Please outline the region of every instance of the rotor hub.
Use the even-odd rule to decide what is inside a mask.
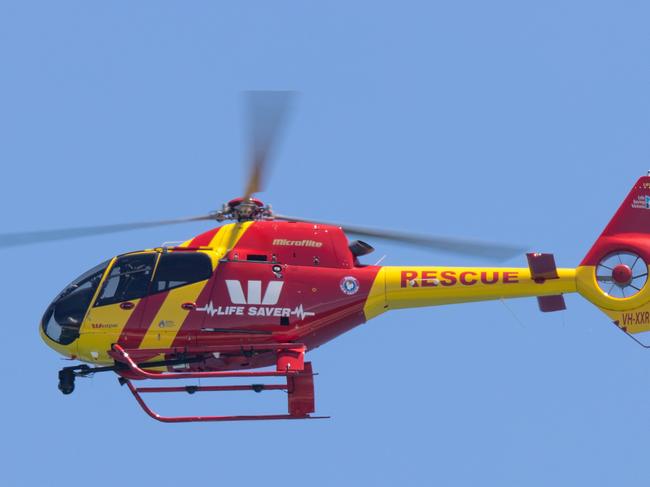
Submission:
[[[273,215],[270,205],[265,205],[261,200],[251,197],[240,197],[231,200],[223,206],[221,210],[214,213],[214,217],[217,221],[232,220],[239,222],[257,220],[272,219]]]
[[[631,282],[633,278],[633,273],[631,269],[628,265],[624,264],[616,265],[612,271],[612,278],[614,282],[618,285],[622,287],[628,286]]]
[[[264,203],[260,200],[252,197],[247,199],[242,197],[238,197],[240,198],[235,198],[231,200],[226,205],[231,208],[236,208],[243,204],[252,206],[256,206],[260,208],[264,207]]]

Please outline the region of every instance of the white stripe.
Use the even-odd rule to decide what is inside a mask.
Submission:
[[[247,304],[240,281],[236,280],[225,280],[230,297],[232,304]]]
[[[259,305],[261,302],[261,281],[256,280],[248,281],[248,293],[247,300],[248,304],[253,305]]]
[[[271,281],[268,285],[264,298],[262,302],[263,305],[274,305],[278,302],[283,285],[283,281]]]

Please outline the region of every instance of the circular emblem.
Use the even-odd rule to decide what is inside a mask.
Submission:
[[[343,293],[348,295],[352,295],[357,293],[359,289],[359,284],[358,280],[354,277],[350,276],[347,276],[342,279],[340,283],[340,287]]]

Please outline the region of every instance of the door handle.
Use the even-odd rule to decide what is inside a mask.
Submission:
[[[129,310],[134,308],[135,306],[136,305],[132,302],[129,301],[125,302],[120,303],[120,308],[124,310]]]
[[[192,302],[186,302],[181,305],[181,308],[185,310],[191,311],[196,309],[196,303]]]

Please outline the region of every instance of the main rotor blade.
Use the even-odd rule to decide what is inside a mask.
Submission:
[[[177,219],[119,224],[61,229],[0,234],[0,248],[40,243],[78,238],[90,236],[121,232],[154,227],[214,219],[212,214]]]
[[[432,236],[358,226],[335,223],[330,223],[276,214],[273,218],[281,220],[331,225],[340,227],[345,233],[362,237],[374,238],[413,246],[432,251],[442,251],[448,253],[499,261],[503,261],[526,252],[526,248],[512,245],[446,237]]]
[[[269,160],[285,123],[295,95],[293,91],[251,91],[246,93],[246,98],[250,153],[250,165],[248,179],[245,187],[244,198],[248,199],[254,194],[263,190],[268,173]]]

